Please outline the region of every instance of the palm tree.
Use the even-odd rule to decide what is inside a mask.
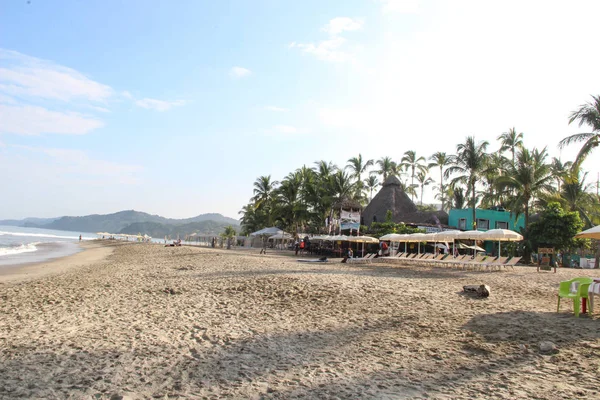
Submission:
[[[437,152],[432,155],[429,159],[434,161],[428,165],[428,168],[439,167],[440,171],[440,182],[439,193],[442,206],[442,210],[445,210],[445,202],[443,176],[444,168],[450,165],[450,157],[444,152]]]
[[[553,157],[550,167],[552,174],[556,180],[557,185],[557,189],[560,193],[561,189],[561,183],[566,176],[570,175],[569,171],[571,168],[573,163],[569,161],[564,163],[560,159]]]
[[[481,204],[485,206],[492,206],[501,205],[503,202],[503,192],[498,191],[495,183],[498,177],[504,174],[510,167],[512,165],[509,160],[500,153],[497,152],[489,154],[486,160],[484,170],[482,176],[485,188],[483,194]]]
[[[365,185],[370,192],[370,201],[371,201],[373,196],[372,195],[373,191],[379,184],[379,182],[376,175],[372,174],[364,181]]]
[[[471,196],[471,201],[473,225],[474,230],[476,227],[476,185],[483,173],[486,163],[487,156],[486,149],[489,144],[487,141],[475,142],[475,137],[471,136],[466,138],[465,142],[457,145],[457,154],[450,157],[452,165],[445,172],[446,179],[452,174],[460,174],[452,180],[452,184],[462,183],[466,185]]]
[[[350,169],[352,173],[352,177],[356,178],[356,182],[362,181],[362,173],[366,172],[367,168],[373,165],[373,160],[371,159],[364,161],[361,154],[359,153],[358,157],[353,157],[348,160],[348,164],[345,169]]]
[[[501,141],[500,151],[503,152],[510,149],[512,156],[512,163],[514,166],[515,160],[515,156],[516,150],[523,146],[523,141],[524,133],[517,133],[514,127],[510,128],[508,132],[505,132],[499,136],[498,136],[497,140]]]
[[[405,152],[401,160],[401,164],[406,170],[411,169],[411,186],[414,185],[414,180],[416,171],[421,172],[425,171],[426,166],[422,163],[426,161],[424,157],[417,157],[416,152],[414,151],[410,150]],[[410,199],[414,201],[414,197]]]
[[[267,176],[260,176],[254,183],[254,197],[251,199],[254,201],[255,209],[263,211],[266,215],[266,221],[267,225],[271,226],[273,222],[273,217],[271,213],[272,203],[275,188],[278,183],[277,181],[271,181],[271,175]]]
[[[386,156],[376,161],[376,165],[380,168],[374,172],[382,176],[382,184],[385,182],[389,175],[393,175],[396,168],[394,163],[391,158]]]
[[[417,175],[417,180],[419,184],[420,188],[420,198],[421,196],[420,204],[423,205],[423,200],[424,186],[426,186],[434,182],[431,178],[427,176],[426,172],[420,171]]]
[[[571,113],[569,123],[570,124],[577,120],[579,126],[588,125],[592,128],[592,132],[575,134],[568,137],[559,142],[559,148],[563,148],[568,145],[579,142],[585,142],[580,150],[572,167],[574,170],[579,168],[581,164],[594,148],[600,146],[600,96],[592,96],[593,101],[585,104],[581,105],[579,109]]]
[[[513,214],[517,216],[524,213],[525,225],[524,235],[526,242],[529,223],[530,208],[532,205],[532,200],[541,194],[551,192],[552,188],[551,182],[553,178],[549,165],[544,162],[547,154],[545,149],[540,152],[535,149],[531,152],[523,147],[517,155],[516,163],[508,172],[507,174],[499,177],[497,183],[500,189],[508,189],[512,191],[513,195],[509,204],[510,209]],[[524,262],[529,264],[530,258],[530,253],[529,249],[524,254]]]

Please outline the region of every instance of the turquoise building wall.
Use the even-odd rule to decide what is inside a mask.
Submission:
[[[517,220],[509,211],[503,211],[484,209],[476,209],[476,218],[480,225],[476,230],[485,231],[492,229],[507,229],[519,232],[524,226],[524,215],[520,215]],[[456,209],[450,210],[449,217],[449,221],[448,225],[457,229],[465,230],[469,230],[473,229],[472,220],[472,210],[470,209]],[[493,253],[496,246],[495,242],[486,241],[483,246],[488,254]],[[464,226],[461,225],[461,220],[464,220]],[[484,228],[485,224],[487,224],[487,228]],[[505,227],[500,225],[506,224]],[[499,222],[504,224],[497,224]]]
[[[518,232],[524,227],[524,215],[520,215],[518,219],[514,219],[514,215],[507,211],[503,211],[484,209],[476,209],[476,220],[482,220],[476,230],[484,231],[499,228],[497,222],[508,224],[505,229],[509,229]],[[472,211],[469,207],[468,209],[450,209],[448,225],[457,229],[466,230],[473,230]],[[464,219],[465,226],[459,226],[461,219]],[[486,220],[487,222],[487,228],[484,227]]]

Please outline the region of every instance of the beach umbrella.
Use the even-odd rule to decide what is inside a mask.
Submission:
[[[379,238],[379,240],[389,241],[394,242],[401,242],[404,236],[405,235],[392,233],[390,234],[384,235]]]
[[[379,239],[373,237],[367,236],[352,236],[348,237],[348,242],[361,243],[362,243],[362,253],[364,256],[364,247],[365,243],[379,243]]]
[[[501,245],[501,241],[519,241],[523,240],[523,236],[515,231],[503,229],[493,229],[482,233],[482,239],[489,240],[498,241],[498,256],[500,256]]]
[[[600,240],[600,225],[594,227],[579,233],[575,235],[575,238],[581,238],[596,239]]]
[[[457,239],[470,240],[483,240],[483,236],[484,232],[479,231],[475,230],[470,230],[468,231],[464,231],[457,234],[456,237]]]

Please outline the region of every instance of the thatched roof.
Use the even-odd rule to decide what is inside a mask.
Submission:
[[[392,221],[396,223],[410,223],[414,224],[419,223],[436,225],[436,216],[443,225],[448,224],[448,214],[442,211],[430,212],[420,212],[404,191],[398,178],[394,176],[390,176],[385,181],[381,189],[363,211],[362,214],[364,224],[369,226],[374,222],[385,222],[388,209],[392,211]]]
[[[363,209],[361,205],[358,201],[346,198],[333,204],[333,208],[337,210],[341,208],[342,209],[346,210],[351,209],[359,209],[357,210]]]

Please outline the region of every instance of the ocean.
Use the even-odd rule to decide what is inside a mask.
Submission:
[[[37,228],[29,228],[10,226],[0,226],[0,268],[5,268],[8,266],[44,261],[77,253],[82,249],[77,244],[79,241],[79,236],[82,235],[82,240],[92,240],[98,238],[97,234],[92,233],[52,230]]]

